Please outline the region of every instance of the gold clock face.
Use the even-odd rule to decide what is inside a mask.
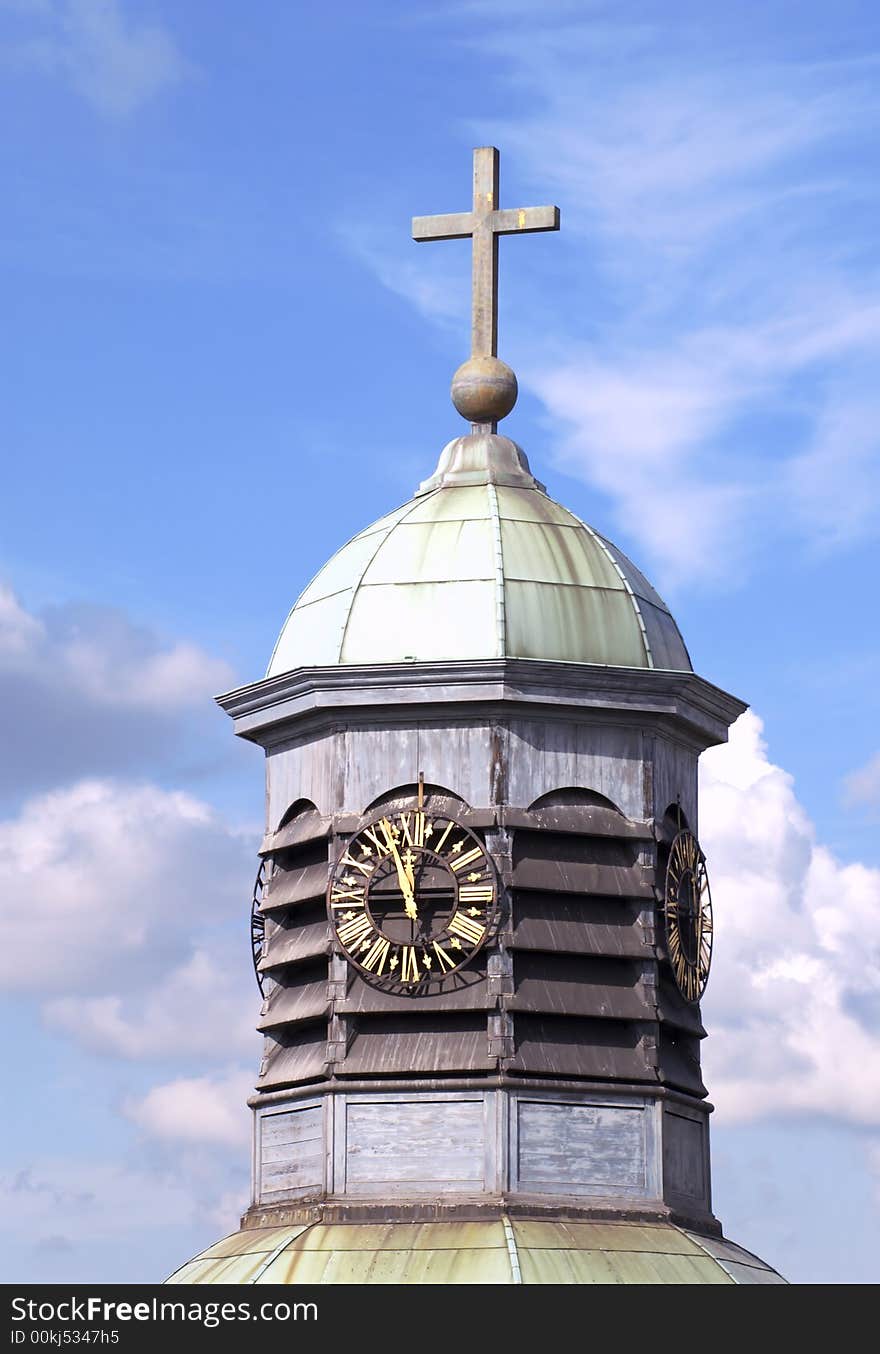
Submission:
[[[462,967],[480,950],[493,928],[499,903],[495,870],[481,841],[467,828],[446,814],[415,808],[378,815],[354,835],[334,866],[328,890],[328,909],[335,936],[348,959],[374,983],[413,990]]]
[[[713,923],[711,899],[704,855],[694,835],[688,829],[678,833],[671,846],[667,868],[664,907],[668,956],[676,983],[683,997],[690,1002],[697,1002],[703,994],[710,970],[713,938]]]

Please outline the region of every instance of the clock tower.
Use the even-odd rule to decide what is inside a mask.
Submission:
[[[725,1239],[711,1208],[708,1094],[700,1070],[701,996],[709,974],[714,930],[706,862],[698,840],[697,763],[702,750],[721,741],[745,705],[695,674],[675,621],[657,592],[621,550],[549,496],[520,447],[496,429],[517,401],[516,377],[497,357],[498,236],[559,228],[557,208],[501,208],[496,149],[475,151],[472,210],[413,221],[415,240],[471,238],[473,255],[472,355],[453,378],[453,404],[471,427],[444,447],[435,470],[406,502],[344,544],[303,591],[283,626],[265,678],[219,698],[238,734],[265,749],[267,816],[251,921],[263,1051],[253,1097],[253,1196],[239,1230],[176,1271],[171,1283],[770,1283],[784,1280],[755,1256]]]

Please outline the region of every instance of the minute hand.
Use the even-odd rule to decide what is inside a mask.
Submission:
[[[410,883],[398,851],[390,825],[387,820],[382,820],[382,826],[385,837],[395,863],[399,882],[404,898],[406,915],[412,920],[417,920],[418,915],[413,888]]]

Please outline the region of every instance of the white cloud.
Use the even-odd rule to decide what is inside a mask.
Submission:
[[[120,0],[17,0],[13,5],[5,4],[29,23],[29,31],[9,45],[7,59],[20,67],[59,77],[102,114],[119,118],[129,115],[166,88],[179,82],[189,69],[170,33],[161,24],[130,18]]]
[[[184,1078],[153,1087],[143,1098],[129,1100],[124,1107],[124,1114],[150,1135],[164,1141],[246,1148],[250,1141],[252,1115],[245,1103],[254,1089],[255,1069],[235,1068],[219,1076]]]
[[[206,805],[188,794],[117,781],[87,781],[28,801],[17,816],[0,823],[0,984],[37,1000],[47,1021],[87,1046],[131,1058],[198,1056],[224,1062],[234,1050],[255,1047],[254,1024],[259,1001],[249,976],[247,924],[249,883],[253,872],[253,834],[233,831]]]
[[[233,680],[230,667],[189,642],[164,643],[147,629],[133,625],[123,613],[108,607],[72,604],[49,608],[41,617],[27,612],[9,586],[0,582],[0,674],[20,676],[65,687],[94,704],[152,713],[182,709],[206,700]]]
[[[0,583],[0,696],[5,712],[4,755],[0,762],[0,789],[17,795],[88,773],[103,775],[138,766],[177,765],[188,757],[215,756],[211,733],[219,734],[219,721],[205,732],[206,717],[215,713],[212,695],[235,684],[231,667],[189,641],[167,641],[131,621],[125,613],[113,608],[74,603],[50,607],[37,614],[27,610],[9,587]],[[231,740],[224,734],[224,750]]]
[[[844,780],[844,789],[846,802],[851,805],[880,805],[880,751],[861,767],[850,773]]]
[[[727,1121],[759,1118],[781,1112],[813,1112],[864,1125],[880,1125],[880,870],[840,862],[816,840],[814,828],[796,797],[791,776],[768,761],[759,718],[748,712],[734,724],[728,746],[709,750],[701,760],[701,836],[708,857],[716,922],[714,969],[704,1003],[704,1017],[710,1036],[704,1047],[704,1062],[711,1095]]]
[[[46,1001],[42,1009],[48,1026],[61,1029],[83,1046],[129,1059],[176,1056],[217,1060],[237,1051],[257,1053],[257,1040],[254,1029],[258,1001],[243,964],[235,962],[236,942],[244,952],[246,940],[243,923],[231,938],[213,946],[215,954],[199,948],[188,959],[162,976],[153,987],[132,993],[123,986],[123,991],[101,996],[70,996]],[[236,899],[243,920],[247,901],[246,896]],[[184,947],[199,942],[187,936]]]

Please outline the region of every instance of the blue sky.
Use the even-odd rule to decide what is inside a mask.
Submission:
[[[246,1187],[247,1121],[239,1110],[259,1058],[245,922],[263,799],[259,753],[235,743],[211,696],[262,674],[284,616],[303,585],[343,540],[408,496],[461,425],[448,400],[449,377],[466,354],[470,251],[462,244],[413,245],[410,216],[467,208],[472,146],[501,147],[503,204],[560,203],[561,233],[502,241],[500,355],[517,369],[522,396],[506,426],[554,495],[632,554],[672,605],[699,672],[753,706],[727,748],[706,754],[702,822],[718,916],[716,967],[706,1004],[717,1211],[728,1233],[800,1281],[875,1281],[880,1224],[880,649],[876,628],[880,486],[880,257],[877,250],[880,22],[874,5],[469,2],[319,6],[139,3],[134,0],[0,0],[0,266],[3,272],[0,549],[0,657],[5,751],[0,779],[4,1011],[15,1100],[2,1128],[8,1278],[96,1280],[159,1276],[233,1224]],[[195,991],[205,1022],[184,1035]]]

